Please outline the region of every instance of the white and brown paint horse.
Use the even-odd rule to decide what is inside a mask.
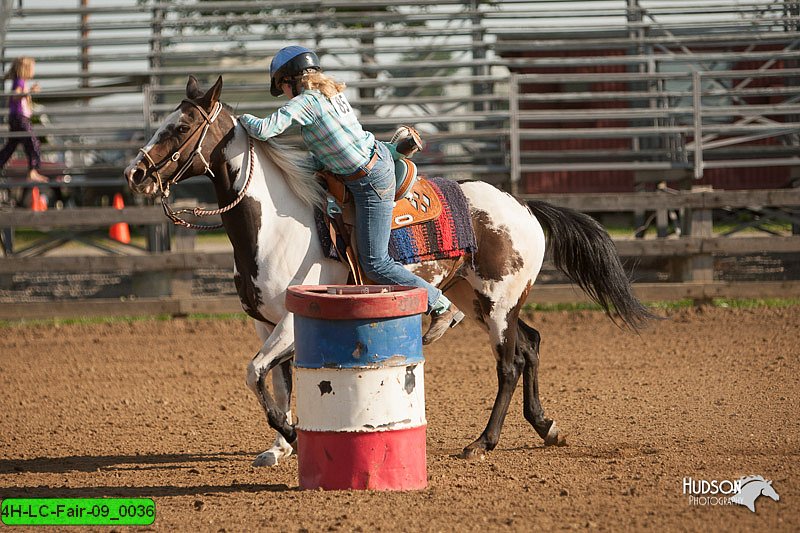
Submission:
[[[233,245],[235,262],[234,281],[244,309],[253,319],[263,344],[247,368],[247,385],[256,394],[271,427],[278,432],[274,445],[255,459],[256,465],[271,465],[291,454],[296,435],[290,419],[291,361],[293,354],[293,315],[284,309],[285,292],[290,285],[345,284],[348,272],[341,262],[325,258],[315,226],[313,208],[323,202],[324,192],[311,172],[303,169],[301,156],[273,142],[252,141],[233,115],[220,101],[222,78],[204,94],[190,76],[184,101],[172,112],[124,172],[132,191],[152,196],[163,193],[185,176],[206,175],[213,181],[225,229]],[[524,415],[547,445],[565,443],[564,437],[552,420],[545,418],[538,392],[539,333],[518,317],[539,272],[545,255],[545,229],[549,235],[555,264],[618,321],[636,330],[653,316],[634,296],[612,242],[601,226],[587,215],[536,201],[524,207],[511,196],[482,181],[460,183],[469,205],[479,248],[471,259],[464,262],[446,288],[446,295],[487,330],[496,360],[498,391],[488,423],[480,437],[464,449],[464,457],[476,456],[496,447],[507,410],[520,375],[523,379]],[[428,262],[408,267],[435,284],[443,282],[452,263]],[[266,379],[271,370],[274,398],[267,389]]]

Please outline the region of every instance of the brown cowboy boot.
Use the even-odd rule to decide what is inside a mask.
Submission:
[[[437,340],[450,328],[454,327],[464,319],[465,315],[452,303],[447,309],[432,317],[430,327],[423,337],[422,341],[424,345],[431,344]]]

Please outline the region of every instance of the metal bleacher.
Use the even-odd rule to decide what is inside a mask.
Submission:
[[[36,56],[42,91],[36,98],[43,123],[36,128],[46,139],[44,153],[58,171],[79,181],[93,179],[105,184],[121,183],[120,170],[182,96],[188,73],[209,84],[220,74],[225,78],[224,99],[239,111],[265,115],[282,103],[265,92],[270,55],[290,41],[318,49],[326,70],[348,83],[352,103],[360,110],[363,123],[383,138],[399,123],[415,123],[431,145],[418,159],[428,173],[488,180],[517,192],[525,192],[525,175],[538,172],[596,170],[657,172],[656,181],[676,170],[700,179],[709,167],[797,166],[800,123],[798,2],[648,0],[503,2],[462,1],[416,2],[297,1],[289,8],[277,1],[241,1],[180,3],[125,0],[53,2],[27,0],[23,3],[5,1],[2,58],[5,67],[16,55]],[[591,139],[614,140],[612,149]],[[558,141],[542,148],[541,140]]]

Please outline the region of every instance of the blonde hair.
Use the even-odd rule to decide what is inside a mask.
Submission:
[[[4,76],[3,79],[30,79],[33,74],[35,64],[35,60],[31,57],[27,56],[21,56],[14,59],[11,66],[8,71]]]
[[[318,90],[325,96],[330,98],[344,91],[346,87],[345,83],[339,82],[319,71],[315,70],[307,70],[302,76],[300,83],[304,89]]]

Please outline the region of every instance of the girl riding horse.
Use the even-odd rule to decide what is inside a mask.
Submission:
[[[345,85],[322,73],[318,57],[313,51],[301,46],[289,46],[279,50],[270,65],[270,93],[276,97],[282,94],[291,100],[267,118],[260,119],[247,113],[238,118],[249,135],[261,140],[266,140],[286,131],[292,124],[299,124],[301,133],[312,156],[312,161],[316,170],[326,169],[345,185],[354,199],[356,241],[359,261],[368,277],[376,283],[415,286],[427,290],[428,312],[432,318],[430,326],[423,338],[423,344],[431,344],[464,318],[464,314],[443,295],[442,291],[414,274],[390,257],[388,250],[395,193],[395,173],[393,157],[387,147],[361,126],[343,91]]]

